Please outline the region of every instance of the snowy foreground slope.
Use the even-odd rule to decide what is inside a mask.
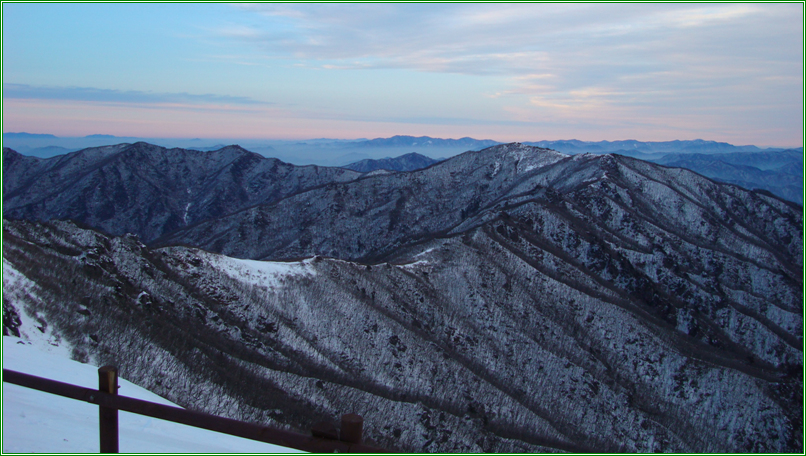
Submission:
[[[3,383],[3,453],[98,453],[99,446],[97,406],[15,385]],[[296,450],[195,428],[126,412],[119,412],[120,451],[130,453],[288,453]],[[58,354],[59,350],[50,353],[40,350],[36,344],[13,337],[3,337],[3,368],[86,387],[97,387],[97,367],[70,360]],[[121,378],[120,394],[126,396],[168,405],[176,405]]]

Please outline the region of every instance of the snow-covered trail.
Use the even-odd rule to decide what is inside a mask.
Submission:
[[[3,383],[2,453],[95,453],[99,451],[98,406],[15,385]],[[125,412],[119,412],[119,443],[121,453],[291,453],[297,450],[259,442]],[[90,388],[97,388],[97,367],[70,360],[64,357],[42,351],[29,342],[13,337],[3,337],[3,368],[48,378]],[[176,405],[121,378],[119,394],[166,405]]]

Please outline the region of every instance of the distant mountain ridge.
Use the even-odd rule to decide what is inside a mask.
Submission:
[[[569,140],[527,142],[523,144],[552,149],[571,154],[582,153],[609,153],[613,152],[628,155],[630,151],[646,154],[695,153],[759,152],[763,150],[755,146],[736,146],[729,143],[697,139],[691,140],[657,141],[659,142],[630,140],[608,141],[591,141]],[[764,150],[785,150],[782,148],[772,148]]]
[[[782,147],[762,148],[752,145],[738,146],[723,142],[698,139],[694,140],[654,141],[622,140],[586,141],[572,139],[560,140],[522,141],[526,145],[548,148],[571,154],[582,153],[604,153],[621,151],[633,151],[651,154],[686,153],[710,153],[753,152],[787,149]],[[349,148],[391,148],[397,147],[450,148],[467,148],[464,150],[474,150],[505,143],[500,141],[467,137],[456,139],[449,139],[424,136],[397,135],[387,138],[363,139],[358,140],[314,139],[298,142],[298,144],[336,145]],[[64,140],[76,138],[64,138],[49,134],[35,134],[23,132],[3,133],[3,138],[16,140],[31,139],[45,139]],[[114,139],[123,137],[105,134],[84,135],[84,139]],[[138,142],[143,138],[125,137],[127,141]],[[194,138],[185,141],[199,141],[202,139]],[[37,144],[38,148],[48,144]],[[792,149],[803,151],[802,147]]]
[[[24,132],[10,132],[8,133],[3,133],[3,138],[14,139],[58,139],[57,137],[51,134],[35,134]]]
[[[699,161],[718,160],[725,163],[743,166],[751,166],[762,170],[773,169],[793,163],[803,162],[803,151],[796,149],[788,149],[784,150],[748,152],[734,152],[718,154],[683,153],[668,154],[659,159],[651,160],[657,163],[667,165],[672,162],[685,161],[697,162]]]
[[[473,150],[493,146],[502,143],[491,140],[479,140],[468,137],[457,139],[444,139],[425,136],[418,137],[401,135],[397,135],[389,138],[378,138],[370,140],[355,142],[348,145],[352,148],[377,147],[411,147],[432,148],[449,147],[453,148],[462,147],[466,150]]]
[[[440,161],[417,153],[412,152],[408,154],[403,155],[393,158],[387,158],[376,160],[370,159],[366,159],[343,166],[345,168],[364,173],[378,170],[401,171],[411,171],[424,168]]]
[[[653,161],[662,165],[689,169],[719,181],[731,183],[750,189],[764,189],[788,200],[803,204],[803,153],[799,150],[790,149],[781,151],[739,152],[716,154],[669,154]]]

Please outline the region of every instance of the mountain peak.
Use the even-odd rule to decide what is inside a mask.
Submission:
[[[238,144],[233,144],[231,145],[226,145],[217,150],[219,150],[224,151],[222,150],[230,151],[245,152],[252,153]]]
[[[501,159],[516,160],[518,172],[527,172],[537,168],[555,163],[571,156],[552,149],[526,145],[518,142],[503,144],[490,147],[480,152],[487,154],[491,153],[500,155]]]

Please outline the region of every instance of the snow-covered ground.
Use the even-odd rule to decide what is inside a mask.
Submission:
[[[2,453],[95,453],[99,452],[98,406],[10,384],[3,383]],[[125,412],[119,412],[119,446],[121,452],[132,453],[287,453],[299,451]],[[3,368],[48,378],[85,387],[97,388],[98,380],[97,367],[80,363],[54,353],[41,350],[36,344],[13,337],[3,337]],[[168,405],[174,404],[121,378],[119,394],[126,396]]]
[[[299,275],[315,275],[316,273],[311,264],[311,258],[300,262],[280,262],[260,261],[232,258],[220,255],[210,254],[207,259],[218,269],[232,278],[247,283],[272,288],[280,286],[284,277]]]

